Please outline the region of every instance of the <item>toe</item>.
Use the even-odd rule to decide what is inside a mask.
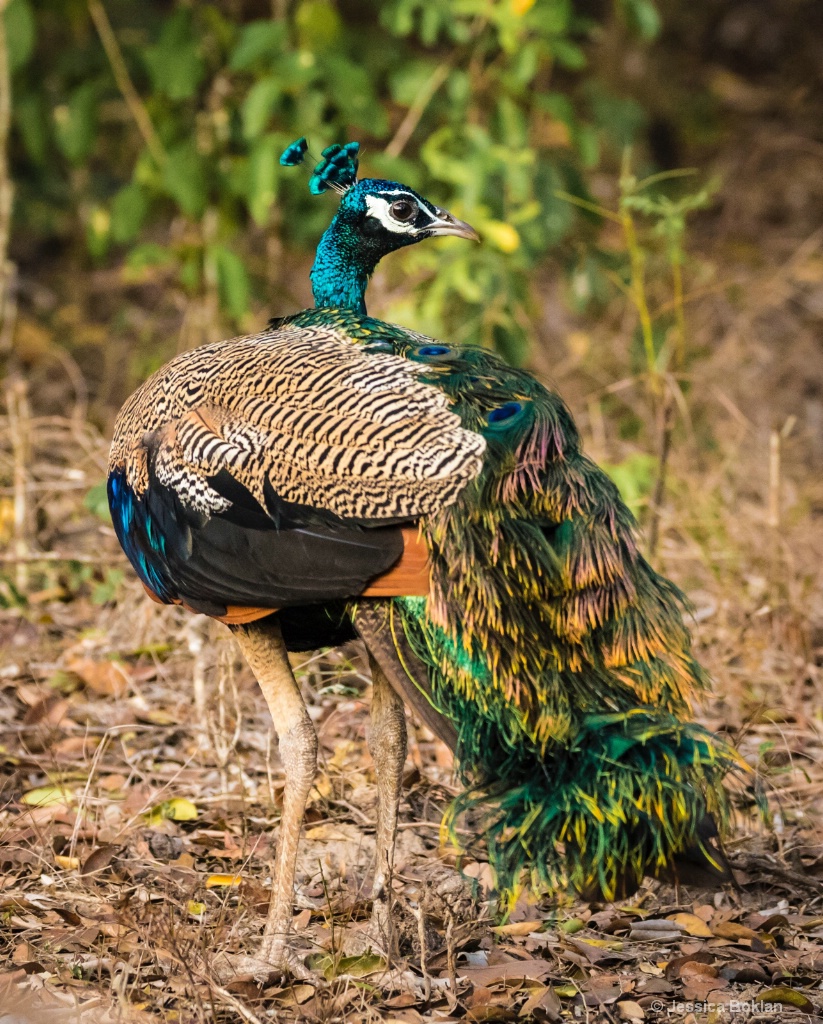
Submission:
[[[240,977],[250,977],[259,984],[266,984],[278,978],[287,977],[318,985],[322,980],[309,969],[295,952],[288,950],[279,950],[275,948],[268,950],[264,949],[256,956],[241,954],[221,953],[214,957],[211,964],[216,979],[223,985]]]

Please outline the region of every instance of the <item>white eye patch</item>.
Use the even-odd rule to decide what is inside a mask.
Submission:
[[[412,234],[416,232],[413,222],[414,218],[408,223],[399,223],[389,212],[391,205],[401,198],[405,199],[417,206],[416,200],[406,193],[399,192],[391,195],[391,201],[379,196],[366,195],[365,199],[369,216],[373,217],[387,230],[395,233]]]

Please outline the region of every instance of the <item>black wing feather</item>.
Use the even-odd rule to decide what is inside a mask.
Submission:
[[[289,507],[289,524],[277,528],[270,518],[245,507],[238,516],[236,508],[191,522],[191,510],[183,507],[175,492],[154,479],[145,498],[147,509],[165,538],[165,564],[181,601],[208,614],[224,614],[226,605],[246,605],[273,608],[357,596],[372,578],[388,570],[401,556],[404,542],[401,530],[394,526],[371,528],[322,521],[322,516],[309,508],[301,518],[297,505]]]

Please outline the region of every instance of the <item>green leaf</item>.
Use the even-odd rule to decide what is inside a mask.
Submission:
[[[107,492],[107,484],[104,479],[90,488],[83,500],[84,507],[107,525],[111,526],[111,520],[110,516]]]
[[[145,243],[132,249],[126,260],[126,265],[130,271],[137,273],[149,267],[167,266],[172,263],[173,259],[172,253],[166,248],[156,243]]]
[[[756,998],[759,1003],[769,1003],[798,1008],[802,1013],[811,1014],[815,1011],[814,1005],[804,993],[784,986],[779,986],[759,992]]]
[[[397,68],[392,71],[389,82],[392,99],[397,103],[407,107],[412,104],[430,80],[437,66],[435,62],[428,60],[408,60],[403,62]]]
[[[95,585],[92,590],[91,599],[92,603],[97,606],[101,606],[115,600],[125,576],[124,570],[114,567],[108,567],[105,571],[103,580]]]
[[[321,972],[328,981],[343,975],[356,978],[361,978],[386,969],[386,959],[374,953],[369,952],[359,955],[345,956],[337,958],[327,954],[314,954],[308,958],[309,966],[314,970]]]
[[[109,211],[104,207],[97,204],[87,209],[85,220],[87,249],[95,260],[100,260],[109,249],[111,220]]]
[[[142,55],[155,90],[173,100],[183,100],[192,98],[205,75],[205,65],[199,54],[198,44],[193,34],[191,12],[182,8],[166,20],[157,44],[148,48]]]
[[[229,58],[229,68],[234,71],[247,70],[267,58],[267,63],[283,50],[286,39],[286,23],[269,20],[249,22],[240,32],[238,41]]]
[[[572,70],[579,70],[585,67],[587,63],[586,55],[581,48],[568,40],[562,39],[557,39],[552,42],[552,51],[555,58],[562,67]]]
[[[553,2],[535,4],[530,10],[528,15],[532,23],[538,28],[542,34],[556,36],[569,31],[570,21],[574,14],[570,0],[553,0]]]
[[[301,46],[312,51],[329,49],[336,43],[342,31],[342,23],[339,13],[329,0],[304,0],[296,10],[295,21]]]
[[[36,31],[34,16],[28,0],[11,0],[4,13],[6,40],[10,70],[12,74],[26,64],[32,53],[34,46]]]
[[[256,138],[263,132],[282,92],[282,85],[278,77],[270,76],[260,80],[251,88],[243,103],[241,110],[244,136],[249,140]]]
[[[267,135],[258,141],[253,148],[249,158],[247,173],[247,204],[251,215],[256,224],[261,226],[265,224],[277,193],[277,172],[279,153],[283,145],[275,136]]]
[[[45,160],[49,137],[48,124],[48,117],[44,100],[42,93],[27,93],[15,101],[13,110],[14,122],[18,130],[27,154],[37,165],[42,164]]]
[[[372,136],[381,137],[387,131],[388,123],[386,114],[372,88],[371,79],[367,69],[341,56],[330,54],[322,60],[322,66],[328,78],[328,89],[335,98],[345,121],[350,122],[353,127],[368,131]]]
[[[121,189],[115,196],[111,206],[111,222],[110,229],[112,239],[118,243],[130,242],[136,237],[144,223],[147,215],[149,206],[147,197],[143,189],[137,183],[131,183]]]
[[[250,286],[248,276],[245,268],[238,256],[225,246],[217,245],[210,247],[209,254],[216,267],[218,288],[221,306],[229,315],[237,319],[244,315],[249,306]]]
[[[183,259],[178,269],[178,279],[183,288],[193,295],[201,288],[203,274],[202,259],[198,251],[192,251]]]
[[[165,819],[177,821],[189,821],[196,820],[199,812],[195,804],[186,798],[179,797],[163,802],[154,808],[147,816],[148,825],[158,825]]]
[[[627,146],[633,144],[646,123],[647,115],[643,108],[633,99],[620,97],[594,84],[588,91],[592,112],[606,139],[620,152]]]
[[[653,486],[657,469],[657,459],[646,453],[636,452],[617,464],[602,463],[602,467],[618,488],[623,499],[636,518],[647,502]]]
[[[622,0],[622,8],[627,21],[632,28],[646,41],[654,40],[660,32],[661,26],[661,17],[653,0]]]
[[[40,807],[63,805],[68,805],[74,802],[75,798],[74,793],[62,785],[49,785],[29,790],[20,797],[21,802],[29,806]]]
[[[88,156],[94,144],[97,122],[96,87],[94,83],[88,82],[75,89],[68,102],[55,107],[53,112],[56,139],[59,148],[65,157],[75,164],[83,162]]]
[[[500,353],[507,362],[515,366],[519,366],[523,364],[528,356],[529,350],[529,340],[520,328],[512,322],[508,326],[495,325],[492,330],[495,350]]]
[[[163,183],[168,194],[173,198],[184,213],[193,218],[201,217],[207,202],[207,192],[206,173],[203,161],[197,151],[193,142],[187,141],[169,151],[163,170]]]

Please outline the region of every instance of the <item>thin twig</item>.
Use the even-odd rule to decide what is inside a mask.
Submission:
[[[661,515],[665,493],[668,464],[675,421],[675,406],[671,390],[675,386],[672,382],[666,389],[660,411],[661,426],[658,435],[659,440],[656,476],[650,500],[650,517],[648,529],[648,557],[652,562],[656,556],[659,540]]]
[[[436,93],[446,80],[451,70],[450,62],[444,62],[437,67],[420,89],[393,137],[385,148],[385,155],[394,158],[400,156],[410,138],[420,121],[427,107]]]
[[[263,1024],[260,1019],[231,993],[227,990],[211,982],[211,991],[215,995],[222,1001],[232,1007],[247,1024]]]
[[[12,99],[9,60],[4,13],[9,0],[0,0],[0,335],[4,342],[10,342],[10,333],[13,317],[9,317],[12,290],[10,286],[15,270],[7,258],[10,235],[14,189],[10,174],[7,149],[11,122]]]
[[[25,564],[29,561],[28,530],[29,515],[28,498],[30,435],[30,418],[26,380],[16,376],[8,381],[6,391],[8,418],[13,460],[13,519],[14,553],[4,559],[16,564],[15,585],[22,594],[28,586],[28,570]]]
[[[405,829],[430,828],[435,829],[439,831],[443,826],[439,823],[424,821],[415,821],[413,822],[400,822],[397,826],[398,830]],[[477,832],[461,828],[450,829],[456,834],[471,836],[477,839]]]
[[[115,81],[144,140],[155,162],[161,167],[165,162],[166,153],[162,143],[155,130],[145,106],[133,83],[111,24],[101,0],[87,0],[88,9],[106,53]]]
[[[760,872],[766,872],[788,883],[819,894],[823,891],[823,884],[821,880],[786,867],[765,856],[746,853],[742,858],[731,862],[732,868],[748,872],[755,868]]]

